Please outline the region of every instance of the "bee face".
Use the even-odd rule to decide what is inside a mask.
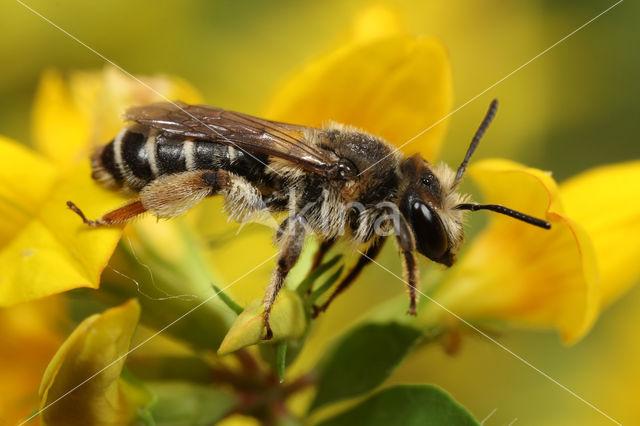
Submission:
[[[440,263],[448,264],[452,262],[452,256],[445,256],[449,251],[449,241],[442,222],[437,213],[426,203],[422,200],[417,198],[411,198],[407,200],[406,218],[414,234],[417,251],[426,257]]]
[[[452,236],[452,230],[447,228],[452,219],[457,219],[457,217],[452,217],[452,212],[448,211],[447,200],[450,196],[447,183],[449,179],[447,173],[443,175],[442,170],[437,170],[417,154],[403,161],[402,168],[404,177],[409,183],[400,203],[401,211],[412,230],[417,252],[432,260],[450,266],[454,260],[454,256],[462,236]],[[461,229],[456,227],[455,232],[461,232]],[[453,216],[459,215],[454,211]]]

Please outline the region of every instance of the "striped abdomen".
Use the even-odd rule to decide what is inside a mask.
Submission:
[[[161,176],[189,171],[224,169],[240,175],[254,181],[264,176],[264,165],[267,161],[266,156],[259,154],[250,155],[238,149],[210,141],[188,140],[172,134],[160,133],[154,129],[149,130],[137,128],[133,129],[125,128],[108,144],[96,151],[92,158],[93,178],[106,187],[128,189],[136,192],[155,179]]]

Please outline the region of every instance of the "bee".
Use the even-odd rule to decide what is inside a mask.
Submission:
[[[471,156],[496,113],[498,104],[495,99],[473,138],[462,162],[455,173],[446,164],[434,165],[417,154],[406,158],[385,140],[348,126],[335,124],[319,128],[276,122],[210,106],[179,103],[159,103],[131,108],[124,113],[128,123],[111,142],[97,149],[91,158],[92,176],[101,186],[136,194],[135,200],[94,220],[88,220],[77,206],[70,201],[66,204],[89,226],[108,226],[126,222],[143,213],[150,212],[161,218],[169,218],[185,212],[205,198],[216,195],[223,196],[226,214],[238,221],[248,221],[259,215],[285,216],[276,230],[276,241],[279,246],[276,264],[264,297],[265,341],[273,337],[269,321],[272,306],[289,272],[299,259],[305,239],[314,234],[321,242],[314,260],[314,268],[337,241],[348,240],[363,248],[360,258],[337,285],[324,304],[314,307],[313,317],[325,311],[338,294],[344,291],[379,253],[388,236],[394,235],[403,265],[409,296],[408,314],[416,315],[416,291],[419,280],[416,253],[450,268],[463,241],[463,211],[490,210],[545,229],[551,228],[548,222],[499,205],[472,203],[457,191]]]

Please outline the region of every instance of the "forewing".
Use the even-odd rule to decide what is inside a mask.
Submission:
[[[304,134],[305,127],[262,119],[244,114],[204,105],[189,105],[182,103],[157,103],[131,108],[125,112],[125,118],[145,126],[189,138],[194,138],[232,146],[248,151],[258,152],[284,159],[313,172],[324,174],[331,165],[332,161],[328,154],[306,141]]]

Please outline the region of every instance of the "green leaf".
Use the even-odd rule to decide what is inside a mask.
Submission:
[[[311,295],[308,298],[307,302],[309,305],[313,305],[317,299],[319,297],[331,288],[331,287],[341,276],[345,266],[341,266],[338,270],[327,279],[320,287],[313,291]]]
[[[301,297],[304,297],[309,289],[313,286],[314,282],[325,272],[335,265],[342,257],[342,255],[336,255],[328,261],[320,265],[309,274],[298,286],[296,290]]]
[[[317,394],[311,406],[311,411],[325,404],[360,395],[372,390],[386,379],[412,348],[421,335],[421,331],[398,323],[368,324],[356,329],[343,338],[332,353],[322,363],[319,374]]]
[[[285,372],[286,361],[287,347],[287,342],[285,341],[277,344],[277,371],[280,382],[284,382]]]
[[[238,315],[242,314],[243,308],[234,301],[225,293],[218,287],[214,284],[212,286],[214,290],[223,302],[232,310]]]
[[[152,357],[138,357],[128,360],[128,370],[132,372],[137,378],[143,381],[182,381],[194,383],[210,383],[215,371],[207,361],[203,357],[194,355],[166,355],[157,355]]]
[[[157,426],[182,426],[215,424],[231,410],[235,407],[238,402],[234,396],[222,390],[208,386],[190,384],[185,382],[152,382],[147,384],[157,399],[150,410]]]
[[[306,340],[306,333],[301,338],[291,339],[281,342],[262,344],[258,345],[258,348],[261,358],[271,367],[272,371],[280,377],[280,372],[282,368],[282,362],[284,362],[284,366],[285,368],[292,364],[304,347],[304,344]],[[286,342],[286,357],[282,358],[282,354],[277,351],[282,350],[281,344]]]
[[[393,387],[380,391],[349,410],[321,423],[316,426],[347,426],[356,425],[379,426],[432,426],[451,425],[455,426],[480,425],[466,409],[445,392],[439,388],[432,385],[403,385]]]
[[[139,424],[146,426],[157,426],[150,410],[146,408],[138,410],[138,416],[137,421],[138,419]]]
[[[272,308],[270,320],[270,324],[273,331],[273,338],[270,343],[291,339],[296,339],[303,336],[307,327],[307,320],[302,300],[295,291],[283,288],[280,292]],[[218,350],[218,355],[224,355],[245,347],[262,342],[262,338],[266,332],[263,319],[264,305],[260,299],[250,303],[238,317],[224,338]]]

